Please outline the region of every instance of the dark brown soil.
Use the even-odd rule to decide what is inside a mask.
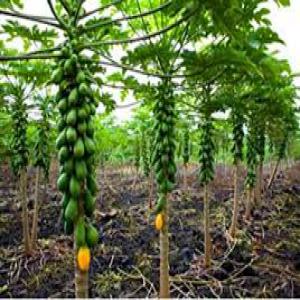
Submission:
[[[225,175],[223,167],[217,168],[217,176],[212,185],[211,207],[212,232],[214,248],[213,265],[211,269],[205,271],[203,263],[202,191],[194,174],[188,177],[190,190],[184,193],[179,185],[175,188],[171,205],[170,244],[170,259],[171,297],[278,297],[285,298],[300,297],[300,163],[279,173],[271,190],[265,193],[262,206],[254,211],[252,221],[247,224],[242,220],[243,206],[241,204],[238,237],[235,242],[231,242],[226,236],[225,232],[230,222],[233,190],[231,185],[232,171],[228,167]],[[93,251],[93,260],[90,272],[90,297],[157,297],[159,269],[159,253],[158,234],[153,227],[153,217],[148,208],[148,193],[146,180],[140,179],[129,170],[106,171],[105,182],[100,182],[95,223],[101,233],[101,241]],[[71,237],[64,236],[60,219],[60,197],[56,190],[47,187],[46,194],[41,200],[38,248],[31,257],[24,257],[22,248],[20,208],[16,195],[14,180],[0,173],[0,297],[33,297],[37,298],[56,297],[74,297],[73,249]],[[32,206],[33,185],[29,184],[28,189],[30,209]],[[104,178],[103,174],[98,174],[100,179]]]

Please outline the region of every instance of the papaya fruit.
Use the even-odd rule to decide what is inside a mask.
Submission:
[[[59,135],[56,140],[56,148],[59,149],[63,146],[66,145],[67,141],[66,143],[66,130],[63,130]]]
[[[86,180],[87,186],[87,187],[93,196],[95,196],[97,192],[98,189],[97,184],[95,180],[94,176],[90,175],[87,176],[87,182]]]
[[[88,115],[86,109],[83,107],[82,107],[78,110],[77,115],[78,119],[81,121],[85,120],[86,119]]]
[[[73,144],[76,142],[77,138],[77,134],[76,130],[72,127],[68,127],[66,131],[66,139],[68,143]]]
[[[82,135],[84,135],[85,134],[87,129],[87,125],[85,121],[82,122],[77,125],[77,131]]]
[[[85,150],[86,154],[90,154],[88,155],[94,154],[96,149],[94,141],[90,138],[86,136],[85,135],[84,142]]]
[[[158,231],[162,230],[164,224],[163,215],[160,213],[156,215],[155,222],[155,227]]]
[[[63,210],[65,210],[67,206],[67,205],[69,202],[70,198],[68,194],[66,193],[64,193],[64,194],[61,201],[61,205],[63,208]]]
[[[86,81],[86,77],[84,71],[80,70],[77,75],[76,77],[76,81],[79,85],[80,84]]]
[[[58,158],[60,163],[64,163],[67,159],[69,156],[69,152],[67,147],[66,146],[62,146],[64,147],[61,147],[60,151],[59,149]]]
[[[72,73],[74,69],[74,65],[72,60],[70,59],[72,58],[70,58],[66,60],[64,64],[64,71],[66,74],[70,74]]]
[[[74,169],[74,162],[72,158],[69,158],[69,159],[65,161],[64,166],[64,170],[67,174],[71,175]]]
[[[80,158],[84,156],[85,152],[85,149],[83,141],[81,138],[78,138],[74,146],[74,155],[76,158]]]
[[[63,77],[64,73],[63,75],[63,70],[61,68],[57,68],[52,74],[51,78],[51,82],[55,84],[58,84],[62,81]]]
[[[67,206],[65,210],[64,216],[67,221],[73,221],[77,218],[78,212],[78,203],[74,198],[70,198],[70,199]]]
[[[86,234],[84,218],[82,217],[80,217],[75,227],[74,234],[75,242],[77,247],[80,247],[84,245],[86,241]]]
[[[69,105],[71,106],[75,106],[73,105],[77,104],[79,96],[78,98],[78,92],[77,88],[74,88],[70,93],[68,99]]]
[[[77,118],[77,114],[75,109],[71,109],[68,113],[66,119],[66,123],[70,126],[74,126],[76,124]]]
[[[73,233],[74,228],[73,223],[72,221],[65,220],[64,223],[64,230],[65,234],[69,235]]]
[[[89,89],[88,85],[84,82],[82,82],[79,86],[79,93],[83,96],[88,96],[89,94]]]
[[[88,136],[92,137],[94,133],[94,127],[92,119],[91,121],[90,119],[87,123],[87,127],[86,132]]]
[[[75,163],[75,173],[76,177],[78,180],[82,180],[86,178],[88,171],[87,173],[87,169],[86,164],[84,160],[76,160]]]
[[[164,208],[165,208],[166,204],[166,202],[167,200],[165,195],[161,195],[158,200],[155,210],[156,215],[157,214],[161,213]]]
[[[67,109],[68,104],[66,99],[65,98],[61,98],[63,99],[60,99],[57,106],[61,114],[65,113]]]
[[[75,176],[72,176],[69,183],[69,191],[72,197],[76,199],[80,196],[81,186],[80,188],[80,183]]]
[[[89,224],[88,225],[86,229],[86,242],[87,244],[90,248],[96,245],[99,239],[99,235],[97,230],[93,225]]]
[[[57,125],[57,126],[59,132],[63,131],[63,130],[66,126],[66,124],[63,118],[59,118]]]
[[[89,190],[86,190],[84,194],[84,210],[87,217],[91,217],[93,214],[95,208],[96,202],[96,201],[95,197],[93,197]]]
[[[69,178],[68,180],[68,175],[66,173],[62,173],[59,177],[57,181],[57,186],[59,191],[63,192],[67,190],[68,184]]]
[[[82,272],[86,272],[89,270],[91,258],[90,250],[88,247],[84,246],[85,247],[80,247],[77,254],[77,263],[78,267]]]

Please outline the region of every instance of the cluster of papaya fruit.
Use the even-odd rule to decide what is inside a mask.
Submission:
[[[98,242],[98,234],[97,230],[91,223],[90,219],[95,208],[95,198],[97,190],[94,167],[95,163],[95,147],[93,117],[96,111],[96,103],[91,86],[91,75],[89,69],[88,59],[78,52],[72,41],[68,41],[62,50],[62,54],[65,58],[60,60],[57,68],[53,74],[52,82],[59,85],[59,90],[57,100],[57,106],[60,113],[58,124],[59,135],[56,141],[56,146],[58,150],[58,157],[60,164],[60,173],[57,184],[59,190],[63,193],[62,204],[64,212],[64,227],[67,234],[74,233],[75,242],[78,249],[82,247],[85,249],[93,247]]]
[[[156,216],[155,225],[157,230],[161,230],[164,222],[163,213],[165,209],[167,200],[167,194],[171,192],[175,183],[176,168],[175,159],[176,142],[175,137],[175,122],[176,118],[175,111],[175,104],[171,86],[163,85],[158,88],[153,112],[154,112],[155,121],[154,125],[155,139],[154,147],[152,157],[152,162],[156,176],[156,180],[158,184],[159,198],[155,210]]]
[[[203,122],[201,125],[200,152],[199,150],[200,156],[199,162],[201,166],[199,173],[199,178],[200,182],[206,184],[212,180],[214,176],[214,153],[215,148],[213,140],[213,126],[212,122],[211,117],[204,115],[203,118]]]
[[[13,138],[11,148],[12,154],[13,160],[12,158],[11,164],[13,172],[17,175],[20,169],[26,167],[28,162],[28,150],[26,138],[27,124],[27,116],[26,105],[22,97],[18,97],[16,94],[15,100],[12,105],[12,109],[13,133]]]

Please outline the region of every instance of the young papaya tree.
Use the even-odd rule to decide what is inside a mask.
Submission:
[[[25,82],[19,82],[19,83],[10,85],[7,91],[7,95],[12,98],[9,101],[10,103],[10,111],[13,124],[13,137],[11,145],[12,160],[11,161],[12,170],[18,179],[17,185],[19,190],[19,194],[22,211],[22,227],[24,246],[25,254],[30,255],[32,250],[30,239],[29,222],[28,218],[27,181],[28,152],[27,139],[26,135],[28,122],[28,108],[26,102]]]
[[[34,207],[32,222],[31,233],[31,243],[33,250],[36,246],[38,231],[38,219],[40,203],[40,187],[42,179],[45,185],[48,180],[50,164],[50,144],[51,140],[50,137],[50,133],[51,127],[50,122],[52,115],[51,98],[47,96],[47,97],[38,96],[36,99],[37,105],[41,114],[41,119],[37,121],[37,135],[36,140],[33,151],[33,165],[35,166],[36,170],[35,192]]]

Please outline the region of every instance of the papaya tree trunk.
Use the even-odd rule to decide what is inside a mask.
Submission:
[[[153,183],[154,179],[153,172],[151,169],[148,179],[149,191],[149,209],[152,209],[153,205]]]
[[[260,162],[258,166],[257,165],[256,174],[256,178],[257,178],[255,190],[255,197],[256,203],[259,207],[261,205],[262,193],[262,189],[263,171],[263,162]]]
[[[22,209],[22,221],[23,233],[23,237],[25,252],[27,255],[31,254],[30,236],[29,229],[28,215],[27,200],[27,175],[26,168],[22,168],[20,172],[20,194]]]
[[[188,190],[187,189],[187,165],[185,162],[183,170],[183,183],[184,191]]]
[[[88,293],[88,280],[89,276],[88,275],[88,271],[83,271],[79,269],[77,261],[77,255],[79,248],[76,246],[75,237],[74,235],[74,251],[75,279],[75,297],[78,298],[89,298]],[[76,224],[80,218],[84,217],[83,197],[82,194],[78,200],[79,201],[78,214],[78,215],[76,223],[74,224],[74,228],[76,228]]]
[[[161,231],[160,232],[160,298],[170,298],[169,277],[169,234],[168,230],[169,222],[168,217],[169,219],[169,211],[168,213],[169,207],[169,203],[170,195],[171,194],[167,195],[167,199],[165,207],[163,214],[164,223]]]
[[[273,168],[273,172],[272,170],[271,176],[268,183],[267,188],[268,189],[270,188],[273,183],[274,180],[277,172],[280,161],[280,160],[279,158],[276,162],[276,163]]]
[[[78,249],[77,249],[75,241],[74,242],[74,252],[75,276],[75,296],[77,299],[80,298],[88,298],[88,271],[82,271],[78,268],[77,261],[77,255]]]
[[[239,181],[240,171],[239,173],[240,167],[240,163],[238,160],[235,165],[234,176],[234,190],[233,209],[231,226],[229,232],[230,236],[235,239],[237,226],[238,221],[238,217],[239,201],[240,196],[239,191],[240,193],[239,185]]]
[[[247,197],[245,213],[245,220],[250,220],[251,216],[252,206],[254,195],[254,188],[249,188],[247,191]]]
[[[40,175],[41,171],[40,167],[37,167],[36,173],[35,192],[34,208],[32,225],[31,238],[31,245],[33,249],[36,247],[37,235],[38,223],[38,219],[39,201],[39,195]]]
[[[210,232],[210,225],[209,206],[208,186],[206,183],[204,186],[204,232],[205,252],[205,267],[209,268],[211,265],[212,248]]]

